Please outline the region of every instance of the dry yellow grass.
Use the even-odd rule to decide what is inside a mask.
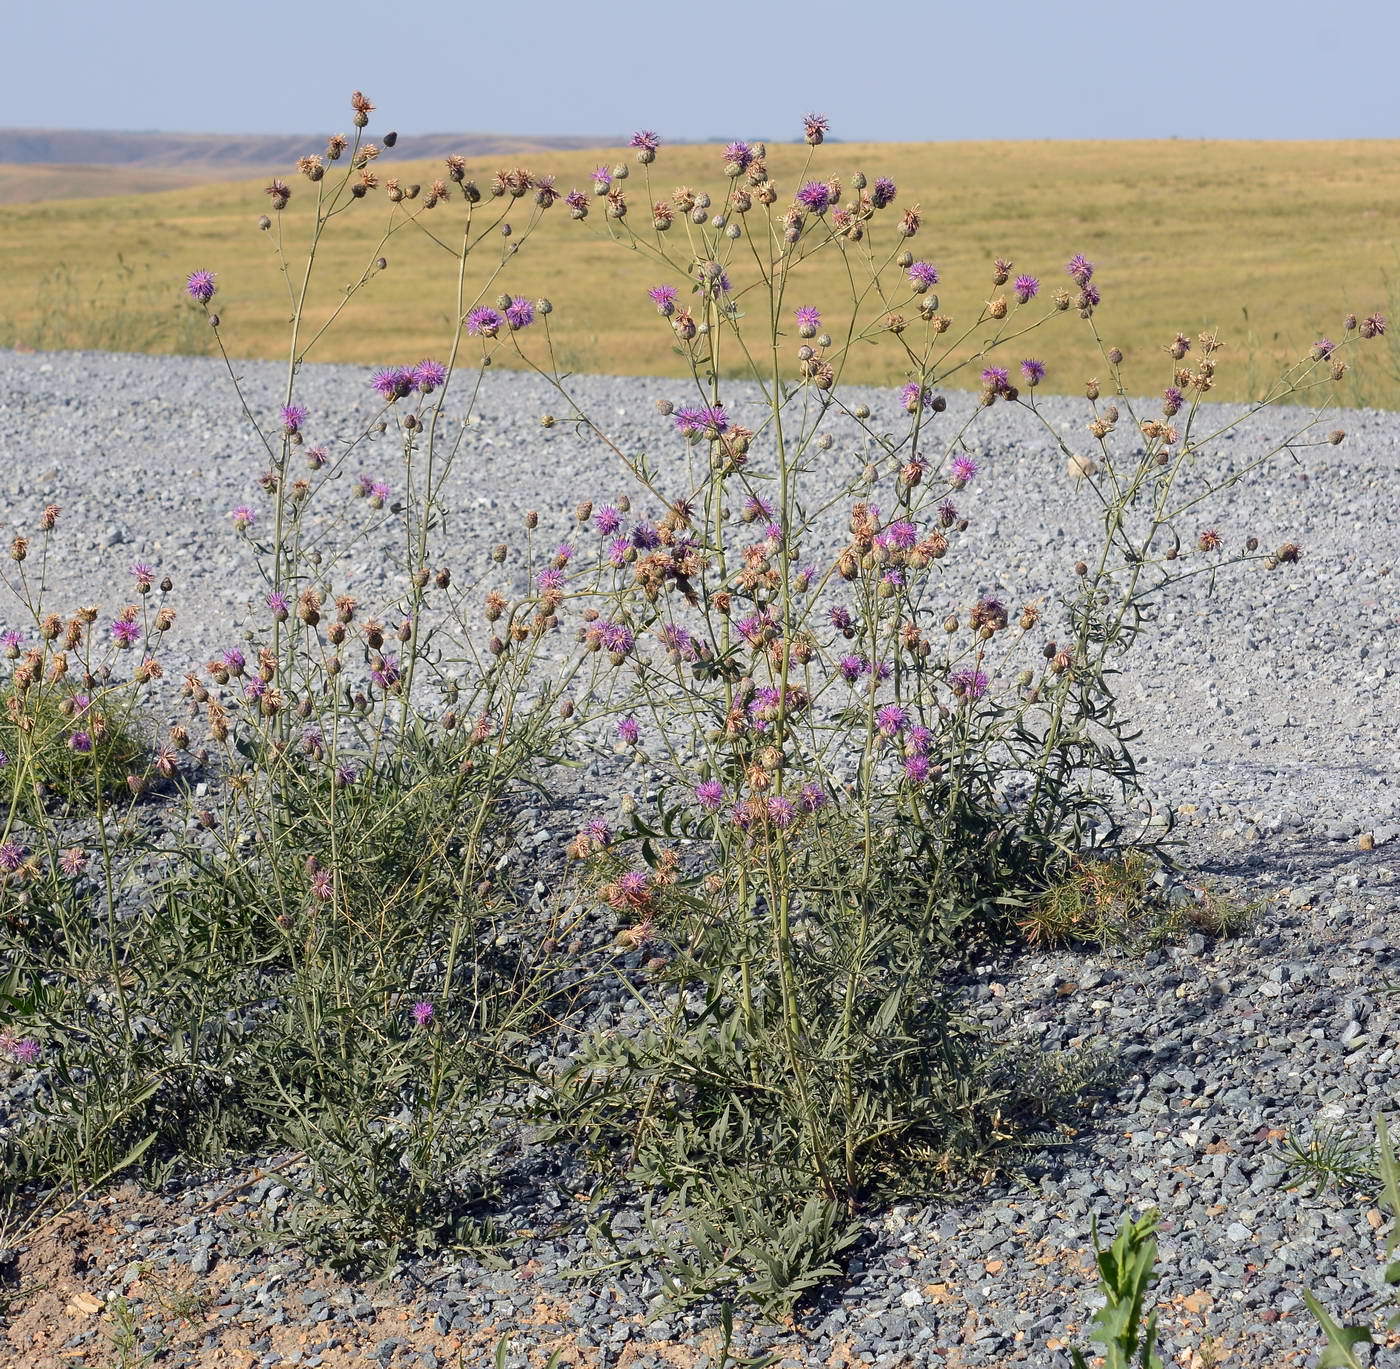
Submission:
[[[1105,300],[1097,318],[1105,339],[1124,348],[1144,391],[1164,383],[1161,347],[1176,332],[1217,326],[1227,341],[1218,396],[1243,398],[1323,332],[1338,337],[1344,312],[1385,310],[1400,215],[1400,141],[1294,142],[1125,141],[1096,143],[833,144],[817,150],[813,167],[820,175],[889,174],[899,182],[897,209],[918,202],[925,224],[911,246],[942,269],[944,311],[968,319],[992,293],[988,263],[998,254],[1058,287],[1065,259],[1078,250],[1097,262]],[[259,183],[240,182],[109,199],[68,200],[0,207],[0,242],[11,283],[0,298],[0,345],[126,347],[189,351],[208,343],[178,296],[184,272],[200,266],[218,271],[225,340],[235,355],[284,356],[287,296],[269,236],[255,227],[267,204]],[[516,292],[553,298],[564,363],[577,371],[667,373],[675,361],[643,291],[662,277],[655,265],[604,240],[601,213],[578,225],[557,205],[513,262],[503,283]],[[391,268],[353,301],[311,359],[378,364],[440,351],[451,328],[453,260],[424,234],[408,228],[385,247]],[[372,254],[391,213],[380,189],[339,219],[321,264],[313,314],[322,317]],[[1052,368],[1046,389],[1073,391],[1104,368],[1085,327],[1068,318],[1033,346]],[[657,198],[684,182],[719,196],[726,188],[715,146],[664,148],[650,175]],[[1400,403],[1400,377],[1389,337],[1375,344],[1343,396],[1351,402]],[[836,316],[846,291],[838,255],[828,252],[808,269],[796,303],[816,303]],[[557,173],[560,187],[587,186],[591,167],[620,153],[542,153],[534,169]],[[774,146],[768,164],[782,191],[791,193],[808,151],[801,146]],[[899,380],[892,349],[871,349],[847,370],[852,379]],[[284,217],[293,249],[309,218],[313,188],[287,170],[295,195]],[[442,167],[385,156],[379,172],[427,183]],[[423,222],[450,238],[460,229],[460,200],[425,213]],[[634,220],[645,227],[645,184],[636,165],[628,185]],[[498,164],[470,162],[469,173],[484,184]],[[683,254],[684,228],[677,224],[669,243]]]

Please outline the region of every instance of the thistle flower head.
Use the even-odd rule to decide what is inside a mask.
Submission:
[[[1022,274],[1017,277],[1013,283],[1013,290],[1020,302],[1025,304],[1039,293],[1040,283],[1036,277],[1026,274]]]
[[[1089,262],[1081,253],[1076,253],[1066,265],[1066,271],[1077,284],[1082,288],[1087,286],[1094,273],[1095,268],[1093,263]]]
[[[216,273],[206,270],[196,270],[188,276],[185,288],[188,295],[199,303],[208,303],[216,293],[215,277]]]
[[[741,141],[733,141],[724,149],[723,158],[726,164],[736,165],[742,170],[746,170],[755,157],[752,147],[748,143]]]
[[[475,336],[494,337],[506,321],[500,311],[488,306],[480,306],[469,312],[467,323],[467,331]]]
[[[906,710],[900,705],[891,703],[883,706],[877,710],[875,718],[878,729],[884,737],[891,738],[899,734],[907,724],[908,716]]]
[[[870,196],[871,202],[874,208],[879,209],[886,207],[895,200],[897,193],[896,183],[888,177],[881,177],[876,179],[871,189]]]
[[[125,618],[120,618],[113,621],[110,626],[111,634],[114,641],[119,647],[126,648],[133,646],[143,636],[143,629],[139,623]]]
[[[800,306],[794,312],[800,335],[804,337],[814,337],[820,327],[821,321],[821,315],[819,309],[813,306]]]
[[[413,370],[403,367],[384,368],[375,373],[370,382],[372,386],[385,400],[390,402],[409,395],[415,383],[415,375]]]
[[[826,133],[829,129],[829,122],[825,115],[815,113],[809,113],[803,118],[805,142],[813,146],[820,145],[823,141]]]
[[[419,1001],[412,1004],[411,1015],[415,1025],[420,1028],[426,1028],[434,1017],[435,1007],[431,1001]]]
[[[1009,381],[1009,372],[1006,367],[990,366],[982,370],[980,378],[984,388],[995,393],[1001,393],[1007,388]]]
[[[629,716],[620,720],[617,726],[617,735],[622,742],[627,745],[634,745],[638,741],[640,733],[640,727],[636,717]]]
[[[979,699],[985,694],[990,680],[984,672],[973,667],[963,667],[953,672],[949,677],[949,681],[955,692],[965,699],[972,701]]]
[[[907,268],[907,275],[910,282],[917,289],[926,290],[937,284],[940,279],[940,273],[934,264],[924,261],[916,261]]]
[[[655,131],[644,129],[633,133],[629,143],[629,147],[654,153],[658,149],[660,142],[659,136]]]
[[[977,473],[980,468],[978,463],[970,456],[966,454],[960,454],[952,459],[950,466],[950,479],[959,487],[965,486]]]
[[[806,183],[797,192],[796,199],[798,203],[813,213],[822,214],[828,209],[831,203],[831,189],[823,182],[813,180]]]
[[[1021,361],[1019,369],[1027,385],[1033,389],[1045,378],[1046,370],[1044,363],[1037,359],[1028,358]]]
[[[609,505],[604,505],[596,511],[593,522],[595,529],[600,535],[610,536],[616,533],[621,525],[622,519],[617,509]]]
[[[297,404],[288,404],[281,407],[280,416],[284,432],[288,434],[294,434],[298,432],[309,416],[309,411],[305,406]]]
[[[905,776],[912,784],[921,785],[927,781],[931,768],[931,762],[925,754],[916,752],[905,758],[903,767]]]
[[[412,375],[413,386],[420,393],[426,395],[441,387],[447,378],[447,366],[437,361],[425,358],[413,368]]]
[[[797,809],[795,804],[789,799],[783,796],[774,796],[767,801],[766,809],[768,818],[773,825],[780,830],[785,830],[790,826],[797,816]]]
[[[650,288],[648,295],[663,316],[668,316],[674,313],[678,292],[677,287],[667,284],[663,284]]]
[[[699,805],[708,812],[716,812],[723,804],[725,795],[723,783],[716,779],[709,779],[695,786],[694,793]]]
[[[531,301],[523,296],[515,296],[504,312],[507,321],[513,330],[519,330],[531,325],[535,318],[535,310]]]

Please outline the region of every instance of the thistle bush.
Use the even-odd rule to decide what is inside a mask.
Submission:
[[[1343,440],[1321,426],[1351,345],[1386,331],[1378,316],[1319,342],[1254,405],[1224,418],[1206,404],[1223,351],[1216,335],[1167,338],[1160,376],[1139,381],[1098,334],[1101,276],[1079,253],[1050,284],[1001,258],[946,311],[935,250],[916,251],[921,213],[890,176],[828,170],[824,118],[808,116],[802,169],[780,188],[761,143],[730,143],[710,190],[654,188],[661,140],[639,131],[632,162],[598,167],[578,190],[517,167],[478,187],[455,156],[428,187],[394,177],[364,132],[374,105],[355,93],[354,129],[270,184],[260,227],[287,285],[290,321],[285,385],[272,414],[244,389],[223,348],[216,272],[200,268],[185,283],[238,394],[261,469],[229,522],[257,555],[259,611],[214,659],[174,669],[187,718],[137,749],[175,629],[171,575],[134,567],[140,602],[111,619],[101,661],[96,609],[50,615],[23,538],[13,551],[22,624],[8,631],[4,847],[7,1037],[45,1074],[17,1178],[80,1189],[121,1169],[280,1149],[306,1155],[314,1177],[290,1223],[296,1237],[343,1266],[487,1238],[499,1121],[530,1120],[545,1140],[585,1146],[611,1184],[648,1201],[675,1300],[745,1297],[784,1310],[839,1267],[871,1202],[971,1185],[1040,1141],[1097,1075],[1090,1057],[1036,1058],[979,1034],[959,1013],[947,972],[986,944],[1076,920],[1046,904],[1086,869],[1148,871],[1163,835],[1132,824],[1135,734],[1113,688],[1122,657],[1181,584],[1296,563],[1299,543],[1211,525],[1211,500],[1299,446]],[[646,265],[637,306],[675,357],[680,388],[657,403],[655,444],[634,452],[579,400],[552,302],[514,291],[544,214],[563,214]],[[541,513],[464,565],[443,556],[458,514],[444,493],[470,416],[499,362],[535,372],[555,395],[542,426],[572,428],[611,454],[620,485]],[[1099,542],[1007,597],[967,555],[986,467],[978,444],[1008,405],[1024,408],[1054,436],[1071,497],[1097,512]],[[319,339],[384,284],[395,237],[424,233],[441,249],[450,326],[437,356],[375,373],[370,419],[314,415],[298,384]],[[512,816],[528,792],[559,792],[558,772],[610,747],[630,793],[536,869],[518,850]],[[1090,329],[1107,378],[1086,380],[1084,430],[1056,430],[1039,393],[1072,383],[1029,351],[1064,326]],[[1213,459],[1220,438],[1282,400],[1315,406],[1285,441],[1234,467]],[[323,280],[323,245],[341,216],[379,212],[385,223],[373,255],[338,289]],[[908,378],[898,394],[847,394],[846,362],[870,346],[890,349]],[[394,591],[370,605],[346,589],[348,558],[364,548],[394,566]],[[836,255],[850,289],[841,300],[808,297],[802,268]],[[85,845],[43,800],[47,792],[93,799]],[[599,992],[625,998],[642,1025],[619,1031],[589,1009]],[[955,418],[939,386],[979,374],[978,402]],[[76,743],[91,709],[108,719],[109,749]],[[157,780],[177,821],[147,821]],[[45,553],[61,511],[43,516]],[[612,951],[585,950],[601,927]],[[530,897],[546,873],[556,896]]]

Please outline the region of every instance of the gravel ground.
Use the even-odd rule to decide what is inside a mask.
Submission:
[[[1209,517],[1230,539],[1300,540],[1301,565],[1237,575],[1212,595],[1204,577],[1184,588],[1130,659],[1121,694],[1146,731],[1138,745],[1152,809],[1180,819],[1189,868],[1213,886],[1271,900],[1252,935],[1140,956],[1021,952],[984,967],[967,984],[972,1010],[1000,1032],[1020,1031],[1045,1047],[1110,1046],[1124,1069],[1071,1146],[1048,1154],[1024,1186],[996,1185],[966,1204],[878,1213],[850,1276],[790,1328],[744,1327],[743,1346],[779,1350],[786,1365],[1061,1365],[1093,1309],[1090,1223],[1112,1231],[1124,1209],[1160,1206],[1164,1355],[1176,1365],[1214,1336],[1224,1365],[1305,1365],[1317,1342],[1299,1294],[1310,1287],[1343,1316],[1377,1305],[1385,1222],[1366,1192],[1286,1191],[1281,1142],[1333,1119],[1364,1128],[1377,1107],[1393,1107],[1400,1022],[1384,984],[1400,980],[1396,871],[1400,868],[1396,648],[1400,611],[1390,577],[1400,547],[1400,415],[1350,411],[1343,446],[1310,446],[1228,492]],[[125,1191],[84,1204],[27,1251],[21,1266],[49,1286],[20,1305],[0,1339],[0,1362],[16,1365],[120,1364],[111,1346],[121,1298],[169,1365],[427,1365],[490,1362],[482,1347],[509,1329],[520,1348],[566,1344],[576,1364],[647,1366],[704,1364],[705,1323],[671,1315],[648,1323],[657,1289],[637,1279],[589,1285],[567,1276],[592,1262],[566,1174],[506,1215],[522,1242],[506,1266],[426,1264],[378,1287],[340,1284],[291,1257],[262,1254],[246,1229],[276,1212],[292,1177],[266,1168],[160,1194]],[[127,565],[140,556],[175,578],[181,619],[168,666],[200,662],[237,638],[257,585],[250,555],[229,529],[228,509],[257,501],[259,461],[220,366],[200,359],[0,353],[0,486],[6,518],[27,529],[46,501],[64,506],[62,558],[50,567],[57,605],[127,598]],[[569,507],[628,488],[605,452],[537,418],[562,406],[532,377],[491,373],[449,488],[448,563],[474,565],[534,507],[563,532]],[[1053,591],[1092,536],[1091,509],[1064,475],[1064,460],[1029,414],[998,405],[976,428],[984,470],[965,500],[972,521],[957,564],[967,595],[1003,589],[1016,602]],[[651,400],[681,395],[660,381],[586,377],[576,389],[629,449],[672,450]],[[371,407],[363,370],[318,366],[302,378],[313,440],[341,436]],[[394,592],[372,543],[348,554],[342,586],[372,602]],[[1284,409],[1219,445],[1216,461],[1237,464],[1300,421]],[[276,407],[279,367],[240,365],[254,408]],[[1071,432],[1083,432],[1084,401],[1045,399],[1044,410]],[[956,395],[940,424],[965,418],[971,401]],[[893,396],[871,390],[866,401],[893,410]],[[832,469],[853,453],[838,439]]]

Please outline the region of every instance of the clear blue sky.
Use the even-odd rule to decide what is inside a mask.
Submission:
[[[650,0],[377,0],[9,0],[1,6],[5,53],[0,85],[0,126],[310,133],[337,131],[347,122],[346,95],[361,87],[378,103],[377,130],[624,134],[641,125],[678,138],[795,136],[803,112],[824,111],[841,138],[902,140],[1145,137],[1317,138],[1399,136],[1400,0],[1102,0],[940,4],[910,0],[746,0]]]

